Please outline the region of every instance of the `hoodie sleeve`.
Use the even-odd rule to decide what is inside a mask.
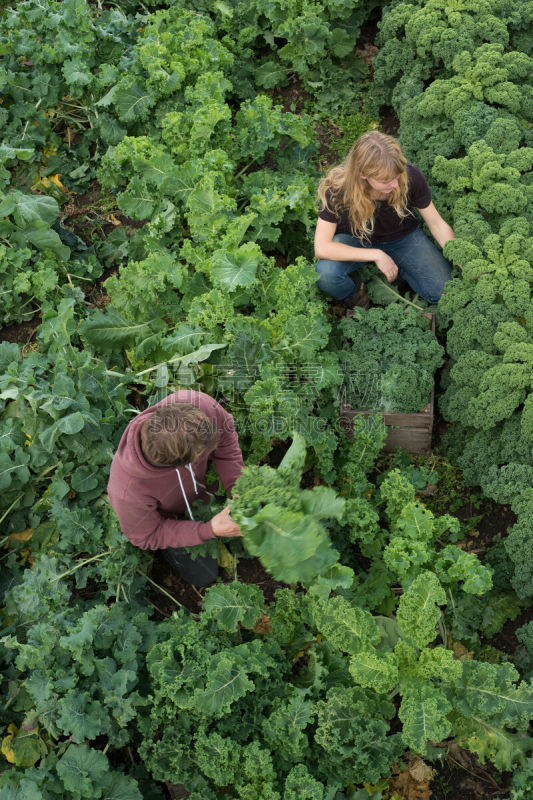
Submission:
[[[242,454],[239,444],[237,434],[235,430],[233,417],[220,406],[218,406],[217,421],[219,427],[222,431],[222,435],[218,445],[211,455],[211,459],[226,491],[230,492],[241,473],[244,466]]]
[[[148,549],[153,550],[171,547],[182,547],[198,545],[214,537],[210,522],[200,522],[185,520],[177,520],[164,517],[159,513],[155,502],[145,502],[141,505],[136,505],[129,500],[120,499],[110,493],[110,501],[118,517],[122,531],[132,544],[144,550]]]

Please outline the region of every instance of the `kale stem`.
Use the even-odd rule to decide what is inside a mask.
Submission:
[[[255,163],[256,163],[257,159],[252,159],[252,161],[251,161],[244,166],[233,178],[237,179],[251,166]]]
[[[398,684],[387,696],[388,699],[391,700],[399,693],[401,688],[400,684]]]
[[[439,630],[443,643],[444,647],[447,648],[447,633],[446,628],[443,617],[442,615],[438,622]]]
[[[162,587],[154,581],[138,568],[137,567],[136,572],[147,580],[151,585],[176,604],[185,610],[189,613],[191,613],[188,608],[181,603],[174,597],[169,593]]]
[[[0,524],[2,523],[9,513],[18,502],[23,496],[23,493],[21,493],[6,510],[0,519]],[[5,538],[1,540],[0,544],[3,544],[8,538],[9,537],[5,537]]]
[[[74,567],[68,570],[60,575],[53,578],[51,582],[53,583],[71,574],[83,566],[96,560],[103,558],[107,556],[112,552],[109,549],[107,552],[101,553],[90,558],[84,560],[78,564]]]

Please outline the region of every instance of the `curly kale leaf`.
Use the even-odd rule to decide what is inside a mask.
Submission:
[[[339,779],[344,786],[352,782],[370,781],[375,782],[383,775],[388,774],[390,766],[401,751],[402,745],[398,734],[388,735],[389,725],[380,714],[368,714],[368,704],[374,703],[362,689],[333,688],[327,694],[327,699],[317,702],[318,714],[317,718],[318,724],[315,735],[317,763],[321,772]]]
[[[262,613],[264,605],[263,595],[259,587],[243,584],[238,581],[228,585],[216,585],[207,590],[204,597],[203,608],[204,613],[216,620],[221,629],[228,631],[235,631],[240,623],[244,628],[253,628]]]
[[[338,553],[331,546],[326,529],[321,520],[341,519],[344,509],[344,501],[331,489],[324,487],[303,491],[297,488],[305,455],[302,438],[296,437],[278,471],[265,467],[246,467],[236,484],[231,504],[233,516],[241,527],[245,545],[251,554],[259,557],[265,566],[277,579],[290,583],[301,582],[307,585],[322,575],[324,580],[333,587],[338,579],[345,583],[345,578],[330,572],[337,565]]]
[[[440,606],[446,604],[446,594],[435,574],[430,572],[422,572],[413,582],[400,599],[397,614],[398,623],[403,634],[407,640],[419,647],[423,647],[435,639],[435,628],[441,616]]]
[[[344,319],[339,326],[346,340],[341,355],[345,368],[345,380],[343,386],[343,401],[355,409],[395,412],[418,412],[428,403],[433,381],[433,374],[441,363],[443,350],[429,329],[427,320],[410,309],[405,310],[397,305],[390,305],[385,308],[374,308],[367,312],[356,308],[353,319]]]
[[[443,691],[430,685],[426,685],[407,692],[403,698],[399,711],[399,717],[403,724],[402,737],[405,743],[416,752],[423,754],[427,752],[427,745],[429,741],[438,743],[448,736],[452,728],[451,723],[447,716],[452,710],[452,705]]]

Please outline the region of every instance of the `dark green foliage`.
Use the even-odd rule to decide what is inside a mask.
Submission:
[[[429,329],[427,319],[410,309],[405,309],[400,305],[390,305],[384,309],[372,308],[367,312],[356,308],[352,319],[343,320],[339,326],[345,340],[341,355],[345,376],[343,387],[343,400],[353,408],[392,412],[419,412],[429,401],[435,372],[442,360],[443,350]]]

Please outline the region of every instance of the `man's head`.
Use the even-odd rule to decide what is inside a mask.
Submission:
[[[199,409],[189,403],[175,403],[170,405],[157,408],[142,425],[140,437],[143,454],[150,463],[157,466],[183,466],[195,461],[204,451],[210,452],[215,449],[222,433],[217,429],[216,420],[210,418]]]

